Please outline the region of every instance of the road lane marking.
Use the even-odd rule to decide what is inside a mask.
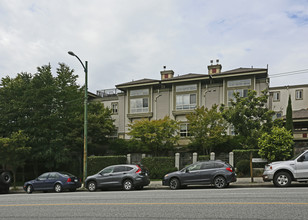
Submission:
[[[251,202],[216,202],[192,203],[188,203],[182,202],[184,203],[69,203],[49,204],[12,204],[0,205],[0,207],[21,207],[42,206],[112,206],[133,205],[308,205],[308,201],[307,203],[295,203],[289,202],[291,203],[285,202]]]

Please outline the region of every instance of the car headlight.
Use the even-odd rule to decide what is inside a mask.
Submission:
[[[164,178],[168,177],[168,175],[167,173],[164,177],[166,177]]]

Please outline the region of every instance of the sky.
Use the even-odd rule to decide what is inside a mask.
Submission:
[[[174,71],[176,76],[190,73],[207,74],[207,68],[211,60],[219,59],[223,72],[241,67],[268,68],[271,87],[278,86],[308,84],[308,0],[260,0],[256,1],[236,0],[213,1],[199,0],[0,0],[0,78],[8,76],[14,79],[20,72],[37,73],[37,67],[50,64],[54,75],[60,63],[64,63],[74,70],[79,77],[78,84],[83,85],[85,81],[85,77],[82,66],[76,58],[69,55],[67,51],[73,51],[83,62],[88,61],[88,83],[89,91],[94,93],[98,90],[115,88],[115,85],[146,78],[153,79],[159,79],[163,66]]]

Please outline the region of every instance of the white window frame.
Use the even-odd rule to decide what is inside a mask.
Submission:
[[[296,90],[295,93],[295,99],[298,100],[303,100],[303,89],[298,89],[300,90]]]
[[[176,110],[188,110],[195,109],[197,105],[197,94],[195,93],[189,93],[187,94],[177,94],[176,97]],[[185,102],[188,100],[188,103]]]
[[[147,97],[141,97],[143,98],[138,98],[130,99],[130,113],[145,113],[149,112],[149,98]],[[147,100],[146,102],[144,101]]]
[[[280,91],[275,91],[277,92],[273,92],[273,102],[279,102],[280,100]]]
[[[227,91],[228,105],[229,107],[231,104],[231,100],[234,100],[235,96],[234,97],[234,93],[239,93],[240,97],[247,97],[248,95],[248,93],[249,89],[244,88],[242,89],[237,89],[229,90]]]
[[[191,136],[189,130],[189,123],[181,123],[180,125],[180,129],[179,133],[181,138],[185,138]]]
[[[111,106],[112,114],[118,114],[118,103],[117,102],[113,102],[112,104],[111,102]]]

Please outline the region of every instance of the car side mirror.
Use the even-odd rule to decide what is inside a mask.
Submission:
[[[297,161],[299,162],[303,162],[305,159],[305,155],[302,155]]]

